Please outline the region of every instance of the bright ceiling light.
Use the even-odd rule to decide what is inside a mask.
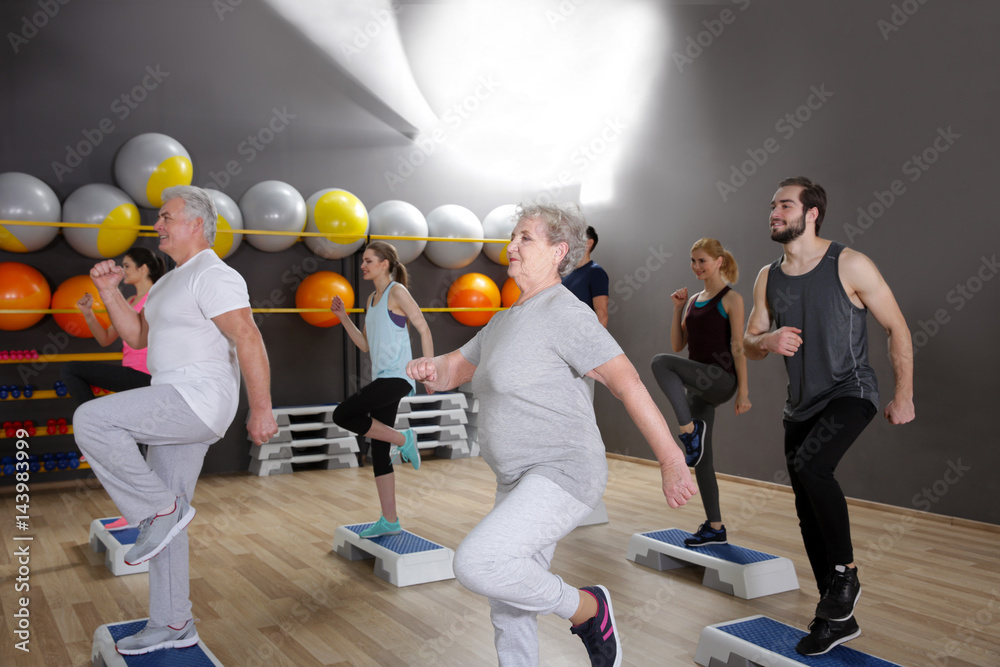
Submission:
[[[665,59],[666,46],[661,14],[655,3],[645,0],[506,0],[476,0],[439,5],[417,33],[406,37],[416,80],[439,117],[436,127],[423,129],[426,137],[438,132],[436,142],[447,145],[467,169],[520,187],[537,188],[554,180],[577,185],[600,163],[616,160],[645,108],[651,83],[655,80]]]

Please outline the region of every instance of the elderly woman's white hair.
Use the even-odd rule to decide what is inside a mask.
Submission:
[[[213,200],[207,191],[195,186],[182,185],[169,187],[163,190],[161,197],[164,203],[171,199],[178,198],[183,199],[185,206],[185,214],[192,220],[199,217],[203,218],[203,230],[204,236],[210,245],[214,245],[217,225],[217,210]]]
[[[515,224],[527,219],[537,219],[541,221],[549,243],[555,245],[566,243],[569,250],[558,267],[559,276],[565,277],[576,268],[586,251],[586,234],[587,224],[579,207],[574,204],[561,205],[526,202],[517,206]]]

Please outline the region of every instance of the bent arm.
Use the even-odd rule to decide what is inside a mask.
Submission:
[[[429,326],[418,305],[406,288],[398,284],[392,289],[392,295],[396,305],[405,315],[420,335],[421,345],[421,352],[423,357],[434,357],[433,340]]]
[[[477,367],[464,358],[459,350],[455,350],[446,354],[431,358],[424,357],[410,361],[407,365],[406,371],[408,376],[425,385],[429,393],[449,390],[459,386],[472,379]]]
[[[147,347],[148,326],[142,312],[137,313],[128,303],[117,287],[124,276],[124,270],[115,264],[114,260],[106,260],[97,264],[91,269],[90,276],[104,304],[111,322],[117,333],[132,349],[142,349]]]
[[[85,321],[95,340],[101,347],[106,347],[118,339],[118,334],[114,324],[110,324],[106,330],[97,319],[91,308],[81,309]]]
[[[907,423],[915,417],[913,402],[913,357],[912,338],[904,317],[888,285],[872,261],[861,253],[846,250],[842,253],[841,266],[846,282],[868,309],[879,324],[887,332],[890,358],[893,369],[895,384],[894,397],[885,410],[885,416],[894,424]]]
[[[742,297],[734,291],[730,291],[723,299],[723,305],[729,317],[731,334],[730,348],[737,377],[737,394],[735,402],[735,410],[737,415],[749,410],[751,406],[748,398],[749,388],[746,358],[743,345],[744,319],[744,305]]]
[[[592,300],[593,308],[602,326],[606,328],[608,327],[609,317],[608,310],[609,298],[606,294],[602,296],[595,296]]]
[[[674,301],[671,328],[671,340],[672,348],[675,353],[682,351],[687,344],[687,336],[685,318],[685,313],[687,309],[687,302],[675,303]],[[692,300],[696,297],[691,297]]]
[[[250,308],[242,308],[218,315],[212,319],[221,332],[235,345],[240,366],[247,389],[250,409],[250,414],[247,424],[247,430],[254,443],[258,445],[266,441],[278,431],[271,409],[270,384],[270,372],[266,351],[262,337],[253,319]]]
[[[343,316],[337,315],[340,321],[349,337],[360,350],[365,353],[369,352],[369,348],[366,333],[361,331],[345,311]]]
[[[630,416],[650,446],[660,465],[663,482],[663,491],[670,507],[681,507],[697,492],[682,452],[670,434],[669,428],[632,364],[623,353],[588,372],[587,375],[604,384],[625,406]]]
[[[767,340],[771,326],[771,320],[766,301],[766,291],[768,271],[769,267],[765,266],[760,271],[755,282],[753,292],[753,304],[743,341],[743,349],[745,357],[754,360],[761,360],[768,355]]]

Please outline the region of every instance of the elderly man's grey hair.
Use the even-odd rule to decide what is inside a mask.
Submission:
[[[206,190],[193,186],[182,185],[169,187],[163,190],[161,198],[164,203],[175,198],[183,199],[185,206],[185,215],[192,220],[199,217],[203,218],[203,230],[204,236],[210,245],[214,245],[216,233],[218,215],[214,201]]]
[[[541,221],[550,244],[567,243],[568,251],[558,267],[559,275],[564,277],[575,269],[585,254],[587,238],[586,234],[587,224],[579,207],[574,204],[561,205],[528,202],[520,204],[517,208],[515,224],[528,219],[537,219]]]

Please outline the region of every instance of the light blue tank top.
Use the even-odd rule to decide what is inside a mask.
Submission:
[[[392,321],[388,307],[389,294],[396,283],[393,280],[385,290],[378,302],[367,309],[366,316],[366,331],[372,365],[372,379],[387,378],[399,378],[407,380],[412,387],[411,394],[415,393],[415,381],[406,376],[405,367],[412,358],[411,346],[408,329],[405,323],[401,326]]]

